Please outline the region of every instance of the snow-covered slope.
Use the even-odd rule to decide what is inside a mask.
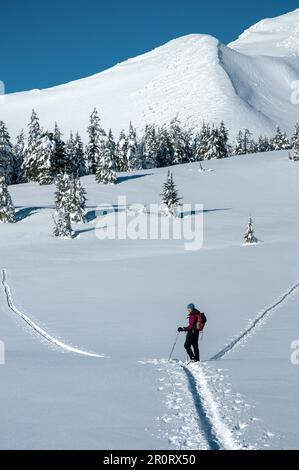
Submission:
[[[116,132],[128,126],[130,119],[140,129],[150,122],[161,124],[168,121],[178,114],[184,124],[196,128],[201,124],[202,120],[218,122],[223,119],[234,134],[241,128],[247,127],[257,134],[271,134],[277,124],[289,132],[298,118],[298,109],[291,102],[291,83],[298,78],[299,64],[296,56],[298,52],[299,9],[289,14],[270,20],[264,20],[243,34],[240,39],[227,47],[211,36],[195,34],[176,39],[150,52],[117,65],[110,69],[90,77],[46,90],[35,90],[6,96],[0,108],[0,119],[5,120],[13,136],[28,123],[32,108],[36,109],[45,127],[52,128],[54,120],[58,120],[66,136],[70,129],[79,130],[84,136],[91,111],[95,106],[99,108],[105,129],[110,127]]]
[[[265,19],[259,22],[247,30],[235,41],[229,44],[229,47],[233,48],[245,54],[256,55],[258,54],[263,55],[284,57],[293,56],[298,57],[299,53],[299,8],[297,10],[275,18]]]
[[[40,186],[33,183],[9,187],[17,212],[17,224],[0,224],[0,272],[6,268],[0,287],[0,338],[6,345],[6,364],[0,367],[0,448],[157,448],[234,448],[245,447],[298,448],[299,436],[299,380],[298,367],[291,363],[291,342],[298,340],[299,258],[299,165],[290,162],[285,151],[206,162],[204,167],[215,171],[199,172],[197,163],[173,167],[174,179],[185,204],[204,203],[204,242],[202,251],[186,252],[182,240],[99,240],[103,209],[113,206],[122,214],[126,209],[117,197],[126,195],[128,204],[137,203],[148,204],[157,202],[168,169],[157,169],[121,175],[120,184],[113,186],[98,185],[91,175],[82,179],[88,198],[88,224],[75,226],[78,236],[72,240],[57,240],[52,236],[53,186]],[[190,377],[179,365],[160,360],[168,357],[178,326],[186,324],[186,304],[194,301],[207,315],[208,321],[201,347],[202,359],[221,358],[192,368]],[[243,237],[249,213],[253,216],[257,237],[264,242],[254,246],[243,246]],[[182,334],[173,357],[185,359]],[[81,352],[95,353],[105,357],[89,357]],[[137,222],[144,223],[147,216],[143,213]],[[127,214],[131,229],[134,218]],[[226,348],[227,354],[217,354]]]

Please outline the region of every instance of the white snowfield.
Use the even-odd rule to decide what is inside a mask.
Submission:
[[[70,130],[79,131],[85,139],[89,117],[94,106],[99,109],[104,128],[118,132],[123,128],[127,129],[130,121],[141,131],[147,123],[165,124],[178,115],[184,125],[198,130],[203,121],[219,123],[223,119],[230,130],[232,140],[239,129],[248,128],[257,136],[264,134],[272,135],[277,125],[291,133],[298,118],[298,94],[296,90],[299,71],[298,57],[299,49],[299,9],[277,18],[262,21],[248,30],[236,41],[226,46],[210,35],[193,34],[173,40],[162,46],[90,77],[45,90],[33,90],[6,96],[0,108],[0,119],[5,121],[14,137],[29,121],[32,108],[36,110],[46,128],[51,129],[57,120],[66,138]]]
[[[185,251],[183,240],[99,240],[96,235],[103,211],[117,205],[119,196],[127,196],[127,204],[138,203],[147,205],[157,202],[168,169],[151,170],[122,175],[117,186],[98,185],[91,176],[81,179],[88,193],[88,224],[74,226],[76,237],[72,240],[58,240],[52,237],[53,187],[24,184],[9,188],[17,210],[17,224],[0,224],[0,268],[4,270],[0,294],[0,340],[5,342],[6,364],[0,366],[0,449],[143,449],[298,449],[299,368],[291,362],[292,343],[299,338],[298,302],[299,230],[298,200],[299,165],[289,162],[287,152],[274,152],[207,162],[210,172],[199,172],[199,163],[173,167],[174,179],[185,203],[204,204],[204,245],[201,251]],[[193,301],[209,318],[201,345],[203,363],[186,369],[177,362],[170,363],[166,360],[176,335],[177,327],[186,325],[186,305]],[[243,247],[243,238],[250,213],[261,244]],[[174,359],[185,360],[183,333],[174,352]],[[105,356],[105,359],[85,356],[85,351]]]

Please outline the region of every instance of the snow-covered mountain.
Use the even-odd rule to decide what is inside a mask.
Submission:
[[[263,20],[242,34],[238,40],[226,46],[212,36],[195,34],[176,39],[152,51],[121,63],[105,71],[90,77],[52,88],[7,95],[0,109],[0,119],[5,121],[13,135],[28,123],[32,107],[37,111],[45,127],[51,128],[56,119],[66,134],[70,130],[79,130],[84,136],[90,113],[95,106],[99,108],[105,129],[110,127],[117,132],[128,126],[130,119],[140,130],[147,123],[153,122],[160,124],[167,122],[178,114],[184,124],[196,128],[201,124],[202,120],[219,122],[223,118],[233,135],[241,128],[247,127],[256,134],[271,134],[277,125],[290,132],[299,115],[298,107],[291,102],[292,84],[299,77],[299,9],[288,14],[269,20]]]

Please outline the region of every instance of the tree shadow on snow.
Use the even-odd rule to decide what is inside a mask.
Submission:
[[[218,208],[214,209],[209,209],[199,210],[195,211],[195,210],[184,212],[183,211],[180,215],[180,218],[184,218],[189,216],[193,216],[201,214],[211,213],[221,211],[229,211],[233,209],[231,208]]]
[[[128,181],[137,179],[152,175],[152,173],[147,173],[149,174],[141,174],[131,175],[121,176],[117,178],[117,184],[120,184],[125,182]]]
[[[15,217],[16,218],[16,222],[19,222],[37,213],[40,208],[38,207],[24,207],[17,210]],[[17,209],[19,208],[15,208]]]

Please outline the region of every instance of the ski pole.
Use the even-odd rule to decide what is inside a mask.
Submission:
[[[172,357],[172,355],[173,353],[178,340],[179,334],[179,332],[178,332],[174,343],[170,353],[169,358],[168,360],[170,361]]]

